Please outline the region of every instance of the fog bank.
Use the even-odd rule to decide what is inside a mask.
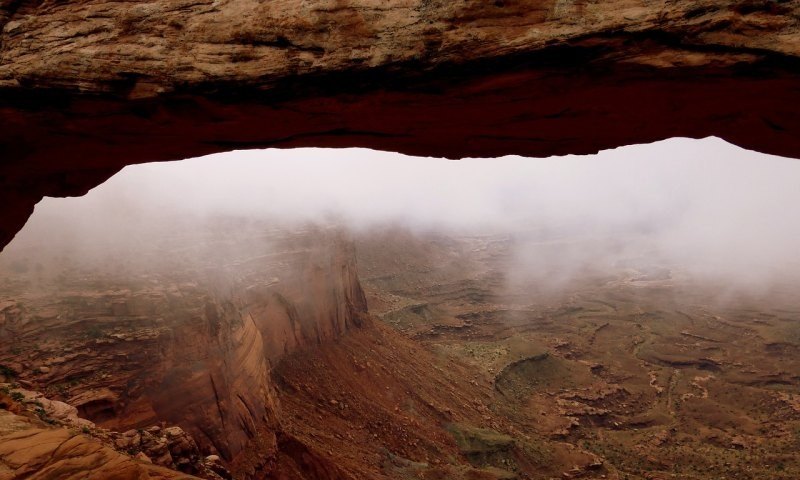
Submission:
[[[314,149],[239,151],[183,161],[129,166],[82,198],[43,199],[26,226],[0,257],[0,261],[23,256],[44,256],[62,248],[62,254],[78,256],[100,252],[122,256],[155,242],[164,231],[198,229],[221,217],[234,216],[268,223],[340,222],[359,233],[389,225],[402,225],[414,230],[482,234],[514,234],[526,240],[518,253],[520,269],[548,272],[549,278],[574,275],[587,265],[606,269],[628,256],[647,256],[682,267],[697,275],[750,288],[763,288],[779,278],[795,277],[800,261],[797,243],[800,226],[800,162],[746,151],[714,138],[701,140],[673,139],[649,145],[623,147],[592,156],[537,159],[514,157],[454,161],[413,157],[361,149]],[[556,242],[574,245],[555,254],[541,243]]]

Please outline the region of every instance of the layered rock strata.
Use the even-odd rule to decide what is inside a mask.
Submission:
[[[259,2],[242,0],[138,2],[7,0],[0,2],[0,196],[5,209],[0,226],[0,244],[8,243],[42,196],[80,195],[127,164],[189,157],[238,148],[319,146],[332,147],[357,146],[445,157],[586,153],[627,144],[649,142],[673,136],[718,136],[744,147],[787,156],[800,156],[797,105],[800,4],[796,1],[731,0],[721,1],[609,1],[514,0],[450,2],[423,0],[396,0],[389,2],[333,0]]]
[[[278,447],[275,433],[280,432],[279,405],[274,393],[270,371],[284,355],[333,340],[367,321],[365,300],[358,281],[352,245],[337,230],[323,231],[266,232],[250,245],[234,234],[215,244],[208,243],[198,252],[161,252],[176,262],[141,274],[110,263],[106,270],[67,265],[53,278],[17,275],[6,280],[0,312],[0,365],[22,385],[74,406],[80,416],[101,426],[121,432],[163,425],[178,425],[191,435],[204,455],[218,455],[241,479],[270,469]],[[159,244],[164,249],[186,247],[187,237]],[[212,257],[205,248],[229,251]]]

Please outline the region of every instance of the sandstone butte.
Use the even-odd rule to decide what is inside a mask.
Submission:
[[[270,0],[159,0],[136,2],[25,0],[0,0],[0,204],[0,245],[8,244],[42,196],[81,195],[127,164],[189,157],[238,148],[360,146],[413,154],[456,158],[470,156],[584,154],[627,144],[649,142],[673,136],[701,137],[715,135],[746,148],[792,157],[800,156],[797,107],[800,103],[800,1],[796,0],[495,0]]]

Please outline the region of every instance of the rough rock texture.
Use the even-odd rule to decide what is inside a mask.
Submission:
[[[265,2],[250,0],[159,0],[143,2],[0,0],[0,201],[5,206],[0,227],[0,246],[8,243],[42,195],[79,195],[129,163],[182,158],[237,148],[317,146],[360,146],[447,157],[578,153],[675,136],[718,136],[748,148],[789,156],[800,156],[798,129],[800,26],[799,0],[610,0],[470,0],[455,2],[439,0],[285,0]]]
[[[227,224],[222,238],[202,238],[193,230],[143,246],[136,256],[147,266],[147,257],[157,258],[161,265],[131,271],[113,262],[91,267],[67,263],[57,268],[62,272],[52,279],[12,278],[3,281],[0,303],[0,364],[28,386],[75,407],[78,414],[100,426],[122,432],[132,429],[129,441],[117,445],[142,451],[166,442],[170,452],[160,450],[154,459],[170,455],[177,469],[183,467],[168,441],[171,429],[165,429],[167,440],[138,438],[135,430],[166,424],[179,426],[189,433],[201,452],[220,456],[238,478],[251,478],[271,469],[279,448],[276,433],[280,431],[280,408],[270,376],[274,364],[287,354],[335,339],[366,322],[366,301],[358,281],[353,246],[338,230],[261,231],[254,237],[238,232],[235,224]]]
[[[92,422],[80,417],[76,408],[68,404],[48,398],[41,393],[20,388],[13,383],[0,383],[0,443],[8,443],[0,451],[0,478],[4,479],[8,469],[13,471],[12,478],[26,478],[34,472],[33,478],[88,478],[103,478],[107,476],[120,475],[114,478],[179,478],[189,478],[173,472],[169,473],[138,466],[132,460],[193,474],[208,480],[223,480],[231,475],[214,457],[201,455],[195,440],[179,426],[152,426],[146,429],[130,430],[122,433],[98,427]],[[63,449],[56,444],[44,449],[33,448],[39,443],[47,443],[63,436],[75,447]],[[50,461],[40,457],[51,455]]]
[[[195,477],[155,465],[143,460],[137,460],[115,450],[88,436],[66,428],[48,426],[34,419],[18,415],[0,408],[0,480],[13,480],[18,479],[101,480],[198,479]]]
[[[224,218],[202,221],[205,235],[176,220],[166,223],[168,235],[154,229],[123,258],[96,247],[84,255],[68,248],[70,256],[49,242],[27,248],[25,239],[47,237],[27,229],[0,257],[0,382],[0,422],[0,443],[4,411],[42,421],[47,435],[76,436],[142,469],[155,464],[208,480],[234,479],[329,480],[384,480],[388,478],[506,479],[551,478],[594,458],[582,449],[521,433],[492,410],[492,383],[446,355],[420,348],[416,343],[367,316],[365,298],[358,280],[353,243],[337,228],[305,227],[284,231],[272,224]],[[473,459],[452,431],[475,431],[492,439],[498,435],[505,440],[490,462]],[[37,457],[23,457],[17,468],[38,468]],[[95,464],[80,457],[81,474]],[[394,253],[384,257],[385,265],[393,263]],[[528,476],[512,474],[511,469],[526,471]]]

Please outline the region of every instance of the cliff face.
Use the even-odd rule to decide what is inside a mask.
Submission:
[[[0,478],[59,478],[160,478],[336,480],[401,478],[508,479],[510,472],[472,463],[451,433],[454,424],[468,430],[484,424],[487,434],[507,439],[496,462],[519,465],[549,478],[592,458],[582,450],[544,440],[553,457],[540,457],[517,431],[519,445],[498,430],[513,432],[513,426],[492,411],[492,384],[443,352],[429,351],[368,316],[365,297],[358,280],[353,242],[337,229],[311,228],[284,230],[262,223],[205,217],[199,229],[169,220],[166,232],[155,227],[120,249],[118,238],[108,244],[83,234],[84,252],[62,239],[68,235],[50,221],[45,225],[52,241],[32,242],[47,237],[34,221],[0,257]],[[391,253],[380,265],[394,264]],[[31,448],[38,442],[47,442],[46,448]]]
[[[207,247],[224,251],[217,257],[207,256],[205,247],[183,258],[181,252],[193,238],[191,233],[177,240],[155,242],[171,263],[144,275],[114,264],[101,267],[60,265],[56,276],[47,279],[48,273],[9,276],[2,286],[3,298],[0,307],[0,363],[17,373],[24,385],[75,406],[81,416],[103,427],[123,431],[167,423],[180,426],[193,437],[204,454],[219,454],[239,479],[271,470],[278,451],[276,434],[281,431],[280,408],[271,379],[272,366],[285,355],[335,339],[366,321],[366,303],[357,278],[353,247],[339,232],[314,231],[267,233],[249,244],[234,232],[223,243]]]
[[[183,158],[236,148],[319,146],[361,146],[415,154],[453,157],[516,154],[536,156],[578,153],[677,136],[703,137],[713,134],[747,148],[789,156],[800,156],[797,114],[800,40],[800,1],[735,0],[731,1],[608,1],[514,0],[450,2],[425,0],[205,1],[162,1],[140,2],[1,0],[0,9],[0,201],[6,206],[0,227],[0,244],[8,243],[42,195],[80,195],[129,163]]]
[[[354,246],[340,234],[331,232],[320,239],[312,236],[296,236],[285,246],[292,249],[293,262],[283,261],[269,269],[266,274],[272,276],[252,285],[240,285],[237,289],[243,292],[241,299],[243,309],[264,340],[263,349],[267,358],[274,363],[284,355],[300,348],[319,344],[338,337],[348,330],[361,326],[367,312],[366,300],[359,283]],[[253,275],[262,275],[256,262]],[[252,282],[252,277],[247,277],[246,283]]]

